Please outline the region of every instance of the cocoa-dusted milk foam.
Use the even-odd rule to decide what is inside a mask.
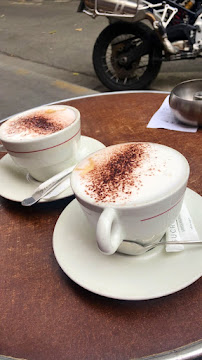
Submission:
[[[77,166],[72,175],[75,191],[78,196],[89,202],[99,204],[104,204],[123,205],[123,206],[144,204],[163,197],[170,193],[171,189],[177,189],[181,184],[182,174],[186,168],[183,164],[187,161],[180,153],[173,149],[163,145],[150,143],[139,142],[137,143],[128,143],[108,147],[94,154],[83,161]]]
[[[20,115],[20,114],[6,121],[1,127],[1,135],[2,137],[14,140],[20,140],[33,139],[49,135],[64,129],[70,125],[75,121],[76,117],[75,112],[71,109],[67,107],[63,106],[53,106],[44,106],[40,108],[26,112]]]

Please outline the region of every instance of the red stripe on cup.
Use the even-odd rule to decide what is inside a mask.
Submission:
[[[69,141],[75,137],[80,131],[80,129],[79,129],[76,134],[75,134],[70,138],[67,140],[63,142],[58,144],[51,147],[46,148],[38,150],[28,151],[23,152],[10,150],[9,149],[7,150],[8,152],[17,153],[24,154],[28,153],[32,153],[39,152],[51,149],[61,145]]]
[[[167,210],[159,214],[152,217],[147,218],[145,219],[140,220],[142,221],[146,221],[160,216],[168,212],[174,208],[174,207],[178,205],[178,203],[182,200],[182,196],[181,198],[177,203]]]

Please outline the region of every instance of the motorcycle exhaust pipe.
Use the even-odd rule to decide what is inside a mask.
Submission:
[[[89,10],[93,12],[95,11],[95,9],[100,13],[105,12],[110,13],[116,16],[117,15],[131,15],[135,16],[137,11],[138,6],[138,2],[136,2],[125,0],[85,0],[85,4],[88,9]]]
[[[169,40],[165,29],[161,23],[162,22],[157,21],[155,17],[152,13],[146,13],[145,19],[148,19],[152,25],[152,26],[157,33],[160,39],[160,40],[164,47],[165,51],[169,53],[170,54],[176,54],[178,51],[172,44]]]

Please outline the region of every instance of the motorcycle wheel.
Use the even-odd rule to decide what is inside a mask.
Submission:
[[[122,22],[117,22],[106,27],[100,34],[95,43],[93,51],[93,64],[97,76],[104,86],[113,91],[132,90],[146,89],[159,73],[162,61],[162,48],[158,39],[151,28],[142,23],[136,23],[134,24]]]

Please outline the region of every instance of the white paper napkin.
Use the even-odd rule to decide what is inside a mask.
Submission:
[[[182,123],[177,120],[173,114],[169,104],[169,96],[167,96],[163,102],[161,106],[157,111],[152,117],[149,122],[147,126],[147,128],[161,128],[178,131],[187,132],[191,132],[193,133],[197,131],[198,127],[196,126],[190,126]]]
[[[194,225],[192,219],[186,206],[184,202],[183,204],[179,215],[175,222],[169,227],[166,233],[166,241],[195,241],[199,240],[198,234]],[[166,247],[166,251],[169,252],[176,252],[184,250],[184,245],[180,244],[167,244]]]

